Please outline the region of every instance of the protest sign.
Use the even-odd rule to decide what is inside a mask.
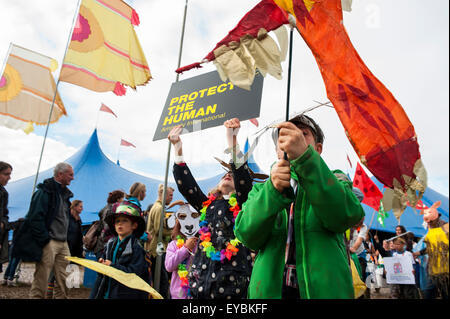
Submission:
[[[386,271],[386,282],[389,284],[415,284],[415,278],[413,272],[412,260],[412,256],[407,255],[405,256],[401,256],[389,257],[383,258],[384,264]]]
[[[252,86],[249,91],[236,87],[230,82],[223,82],[216,71],[215,71],[177,82],[173,83],[169,93],[159,122],[153,140],[154,141],[166,138],[173,127],[180,125],[184,128],[181,134],[223,125],[226,120],[237,117],[242,121],[259,117],[261,102],[263,82],[263,76],[258,73]]]

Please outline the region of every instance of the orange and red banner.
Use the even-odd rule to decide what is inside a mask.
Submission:
[[[332,103],[344,127],[347,136],[362,163],[386,186],[401,193],[407,192],[409,198],[414,199],[416,190],[422,195],[426,187],[426,173],[422,163],[416,134],[413,126],[401,105],[392,94],[370,71],[356,51],[344,27],[341,0],[262,0],[242,18],[238,25],[208,54],[202,62],[213,60],[222,79],[229,78],[234,85],[249,89],[257,68],[264,76],[267,72],[277,78],[281,78],[280,53],[264,32],[268,32],[288,23],[288,14],[295,16],[297,29],[315,56],[326,87],[328,97]],[[182,72],[200,66],[200,62],[176,70]],[[263,54],[249,48],[258,46],[264,47]],[[345,2],[349,11],[349,2]],[[247,41],[252,38],[250,46]]]
[[[363,164],[384,184],[389,187],[407,190],[416,176],[414,172],[415,165],[421,165],[419,147],[415,130],[404,110],[392,94],[372,73],[364,63],[354,48],[342,23],[343,19],[341,0],[273,0],[279,7],[295,16],[297,20],[297,29],[312,51],[315,57],[325,83],[328,97],[332,103],[345,129],[346,134]]]

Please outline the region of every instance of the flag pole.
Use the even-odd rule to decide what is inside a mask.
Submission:
[[[6,56],[3,62],[2,68],[0,74],[0,80],[3,75],[4,71],[6,68],[7,61],[12,50],[12,43],[10,43]]]
[[[36,176],[34,182],[32,193],[33,196],[33,192],[34,193],[38,178],[41,163],[42,159],[47,136],[50,123],[54,107],[55,100],[58,93],[58,89],[60,81],[60,75],[59,73],[55,89],[55,94],[54,92],[53,100],[51,106],[48,120],[44,137],[43,144],[41,150]],[[61,73],[63,63],[69,47],[71,40],[74,28],[74,26],[76,22],[79,11],[81,0],[78,0],[77,8],[75,12],[75,14],[73,18],[71,30],[66,45],[65,51],[60,68],[60,73]]]
[[[99,115],[101,111],[100,112],[100,108],[99,110],[98,108],[96,121],[95,128],[96,130],[98,127]]]
[[[122,138],[119,144],[119,146],[117,158],[117,163],[119,163],[120,149],[121,151]]]
[[[289,54],[288,70],[287,91],[286,108],[286,112],[285,116],[286,122],[289,121],[290,98],[291,80],[292,61],[293,41],[293,31],[295,24],[295,18],[291,15],[289,15],[290,29],[290,33]],[[288,160],[287,154],[288,153],[284,152],[284,160]]]
[[[370,224],[368,228],[368,230],[370,230],[372,223],[373,222],[376,210],[374,208],[373,212]]]
[[[160,226],[158,234],[158,238],[157,247],[163,247],[162,238],[163,226],[165,215],[165,208],[166,204],[165,202],[166,196],[166,192],[168,181],[168,174],[170,159],[171,148],[171,144],[169,140],[167,154],[165,176],[164,181],[164,185],[162,197],[162,210],[160,218]],[[154,281],[154,287],[159,293],[160,285],[160,279],[162,267],[162,253],[160,254],[157,253],[156,259],[156,263],[155,267],[156,271]],[[185,31],[187,11],[188,7],[188,0],[186,0],[185,5],[183,21],[181,37],[179,51],[178,64],[178,68],[182,67],[181,66],[181,62],[183,47]],[[176,78],[176,82],[180,81],[179,80],[179,73],[177,73]]]

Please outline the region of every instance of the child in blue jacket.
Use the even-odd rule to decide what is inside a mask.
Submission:
[[[105,221],[112,230],[114,230],[116,236],[107,243],[102,256],[98,261],[104,264],[118,269],[128,273],[134,273],[150,284],[149,264],[146,259],[145,252],[139,242],[145,228],[145,222],[138,207],[129,202],[121,202],[117,207],[114,213],[108,216]],[[148,293],[143,291],[129,288],[115,280],[107,276],[99,274],[94,287],[93,298],[98,299],[148,299]]]

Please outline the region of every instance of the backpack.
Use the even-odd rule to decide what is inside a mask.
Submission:
[[[93,251],[97,243],[99,235],[100,235],[100,229],[101,222],[99,221],[95,221],[91,226],[83,237],[83,243],[86,249],[90,251]]]

